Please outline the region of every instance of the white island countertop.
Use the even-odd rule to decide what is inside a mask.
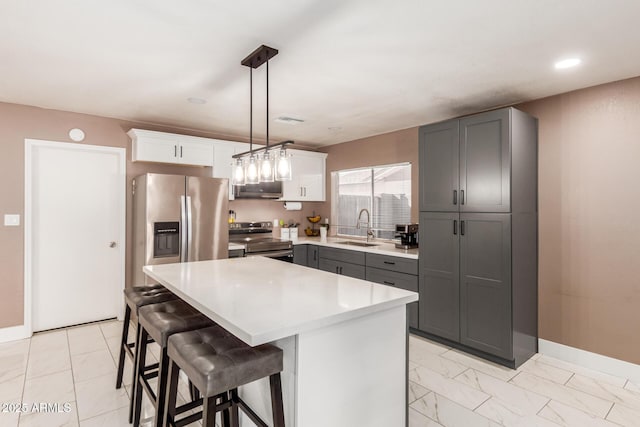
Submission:
[[[250,257],[172,264],[145,266],[144,272],[248,344],[254,346],[280,339],[410,303],[418,300],[417,293],[262,257]]]

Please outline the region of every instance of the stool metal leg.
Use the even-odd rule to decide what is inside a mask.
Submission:
[[[165,346],[162,350],[161,359],[159,366],[156,399],[156,427],[162,427],[162,422],[164,410],[166,393],[167,383],[167,373],[169,365],[169,358],[167,354],[167,349]]]
[[[285,427],[282,395],[281,378],[280,373],[278,373],[270,376],[270,380],[271,398],[274,427]]]
[[[217,396],[212,396],[208,397],[203,397],[203,419],[202,423],[203,427],[215,427],[216,407]]]
[[[146,330],[138,324],[140,332],[138,337],[137,356],[137,361],[135,382],[135,392],[133,395],[135,401],[133,411],[133,427],[139,427],[142,403],[143,388],[141,376],[144,375],[147,347],[148,334]]]
[[[133,423],[134,401],[138,387],[137,386],[138,379],[137,381],[139,358],[139,349],[141,345],[140,337],[141,335],[142,329],[141,325],[137,321],[136,339],[134,351],[133,374],[132,373],[131,393],[129,413],[129,423]],[[146,358],[146,338],[145,340],[145,357],[143,360],[143,365]]]
[[[120,389],[122,385],[122,381],[124,368],[125,358],[125,348],[128,344],[128,332],[131,314],[131,309],[128,304],[125,304],[126,307],[125,312],[123,328],[121,341],[117,375],[116,385],[116,389]]]
[[[174,362],[170,362],[168,373],[168,381],[166,392],[166,399],[163,411],[163,426],[172,426],[175,418],[177,394],[179,378],[179,367]]]
[[[229,409],[230,415],[230,419],[231,427],[239,427],[239,417],[238,402],[239,400],[237,387],[229,392],[231,402],[231,406]]]

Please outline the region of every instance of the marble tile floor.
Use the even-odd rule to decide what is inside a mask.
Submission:
[[[508,369],[416,336],[410,336],[409,393],[409,427],[535,426],[640,426],[640,384],[538,354],[517,370]],[[126,364],[124,389],[114,388],[119,339],[122,323],[116,320],[36,334],[31,339],[0,344],[0,427],[33,426],[101,426],[108,427],[129,426],[127,419],[131,377],[130,363]],[[153,411],[146,398],[143,416],[145,426],[151,424]],[[10,404],[26,403],[28,411],[20,414]],[[155,344],[149,355],[149,362],[157,360],[159,349]],[[181,384],[179,400],[188,394],[186,384]],[[48,408],[33,408],[32,403],[52,403]]]

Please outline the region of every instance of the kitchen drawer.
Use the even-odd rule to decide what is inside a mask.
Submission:
[[[366,280],[373,282],[392,286],[411,291],[418,292],[418,276],[395,272],[367,266],[366,269]],[[418,328],[419,316],[419,309],[418,302],[414,302],[407,305],[407,313],[409,326],[416,329]]]
[[[366,280],[397,287],[403,289],[415,292],[418,292],[418,276],[402,273],[395,272],[367,266],[366,269]]]
[[[380,269],[389,270],[409,274],[418,275],[418,260],[399,257],[366,253],[366,267],[374,267]]]
[[[325,247],[321,246],[319,249],[319,257],[324,258],[341,261],[354,264],[365,265],[365,253],[360,251],[348,250]]]
[[[356,278],[364,280],[366,275],[364,265],[359,265],[335,260],[324,258],[320,258],[319,263],[319,269],[325,271]]]

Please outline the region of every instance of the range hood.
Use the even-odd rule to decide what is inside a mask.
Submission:
[[[234,195],[236,199],[280,199],[282,196],[282,181],[275,181],[273,182],[264,182],[256,184],[248,184],[241,186],[234,186]]]

